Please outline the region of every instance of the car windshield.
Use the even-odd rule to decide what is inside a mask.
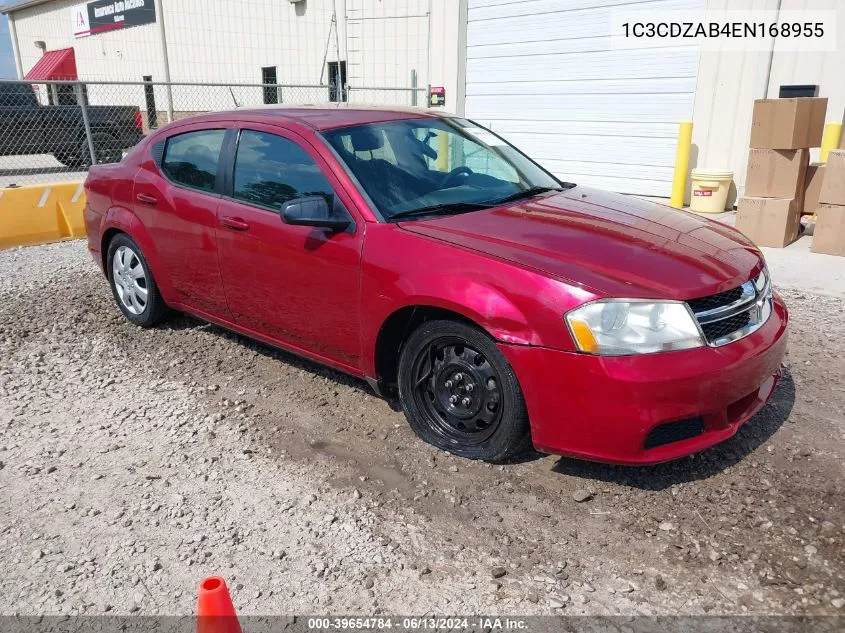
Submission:
[[[463,213],[569,186],[559,181],[520,152],[487,129],[460,118],[420,118],[351,126],[325,132],[324,136],[353,174],[386,220]]]

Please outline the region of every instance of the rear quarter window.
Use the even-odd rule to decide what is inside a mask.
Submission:
[[[160,169],[168,178],[177,184],[204,191],[214,191],[220,155],[226,131],[222,129],[214,129],[188,132],[167,138]]]

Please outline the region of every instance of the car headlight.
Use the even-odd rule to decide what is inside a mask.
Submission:
[[[576,308],[565,315],[565,319],[578,349],[582,352],[600,355],[628,355],[671,351],[702,347],[705,343],[696,322],[686,305],[681,302],[657,302],[609,299],[595,301]]]

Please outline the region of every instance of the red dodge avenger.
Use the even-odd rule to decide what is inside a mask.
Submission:
[[[422,440],[466,458],[500,461],[533,447],[542,451],[622,464],[649,464],[685,456],[731,437],[773,394],[786,346],[787,308],[772,286],[763,256],[743,235],[731,228],[656,204],[561,181],[495,133],[460,117],[409,109],[325,107],[273,108],[210,114],[182,120],[149,134],[118,164],[93,166],[86,182],[88,247],[109,281],[119,310],[135,325],[151,327],[173,308],[367,380],[378,393],[399,401],[411,427]]]

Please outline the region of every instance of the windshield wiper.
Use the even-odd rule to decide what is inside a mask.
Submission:
[[[541,186],[537,186],[521,191],[520,191],[489,203],[492,206],[499,205],[524,199],[530,198],[549,191],[561,191],[562,189],[558,188]]]
[[[448,215],[489,208],[494,205],[489,203],[457,202],[455,203],[445,203],[426,206],[420,208],[400,211],[389,217],[389,220],[395,220],[401,218],[408,218],[432,215]]]

